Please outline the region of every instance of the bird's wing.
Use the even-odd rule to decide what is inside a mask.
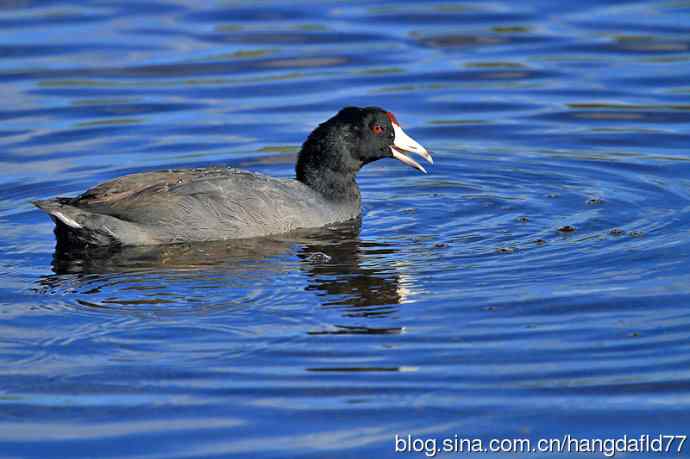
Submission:
[[[299,217],[305,215],[305,209],[295,213],[296,208],[309,206],[302,199],[298,199],[293,186],[285,180],[275,179],[267,176],[225,168],[193,169],[135,174],[118,178],[89,190],[69,204],[99,214],[108,215],[130,222],[155,228],[162,233],[161,237],[177,240],[191,239],[195,240],[248,237],[286,232],[304,226]]]
[[[72,201],[72,205],[83,207],[101,207],[105,210],[110,206],[117,206],[139,195],[152,195],[156,193],[166,193],[170,191],[171,187],[175,187],[210,177],[223,177],[232,176],[237,170],[222,168],[211,168],[209,169],[186,169],[140,173],[126,175],[104,183],[90,189]]]

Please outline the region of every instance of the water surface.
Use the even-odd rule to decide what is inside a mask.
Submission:
[[[690,162],[690,2],[359,2],[204,2],[155,0],[150,2],[5,2],[0,8],[0,277],[0,448],[6,457],[133,458],[249,457],[395,457],[395,434],[441,439],[454,436],[481,438],[619,437],[627,435],[686,434],[690,420]],[[310,130],[345,105],[378,105],[393,111],[408,133],[434,152],[435,164],[426,176],[389,159],[367,166],[359,176],[365,205],[362,225],[268,240],[124,250],[67,257],[55,252],[51,221],[29,202],[57,195],[73,196],[99,182],[124,174],[158,169],[228,165],[291,178],[297,150]]]

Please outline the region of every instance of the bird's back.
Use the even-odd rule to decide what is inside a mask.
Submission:
[[[121,177],[94,187],[76,198],[59,198],[34,203],[51,215],[56,222],[58,239],[62,236],[63,242],[96,245],[120,244],[125,245],[140,245],[247,238],[288,232],[295,229],[318,227],[355,218],[359,215],[359,202],[338,204],[325,199],[306,185],[294,180],[279,179],[235,169],[219,168],[187,169],[134,174]]]

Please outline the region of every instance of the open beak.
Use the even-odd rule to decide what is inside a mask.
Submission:
[[[419,170],[424,173],[427,173],[424,167],[406,154],[407,152],[411,153],[415,153],[427,160],[431,164],[433,164],[433,159],[427,150],[413,139],[407,135],[397,123],[393,121],[392,125],[394,130],[394,144],[390,147],[394,158],[395,158],[406,164]]]

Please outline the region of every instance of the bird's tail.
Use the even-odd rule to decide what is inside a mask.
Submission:
[[[71,205],[72,199],[59,197],[54,199],[33,201],[34,205],[48,214],[55,223],[55,233],[58,246],[102,246],[118,244],[124,242],[117,236],[123,225],[132,225],[115,217],[96,213]]]

